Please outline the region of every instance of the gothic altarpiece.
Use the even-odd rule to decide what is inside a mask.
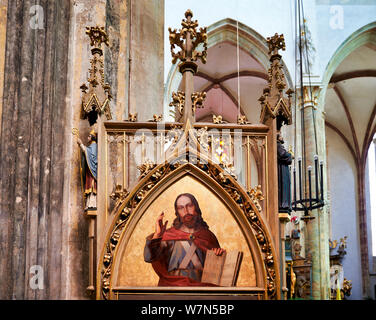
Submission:
[[[179,31],[169,29],[173,63],[179,61],[179,70],[182,74],[182,91],[173,93],[170,105],[174,108],[175,122],[164,123],[161,115],[154,114],[150,121],[138,122],[137,113],[130,114],[125,121],[111,121],[111,111],[109,105],[111,98],[110,87],[104,83],[102,52],[101,46],[109,41],[102,27],[88,28],[87,32],[91,39],[92,55],[89,86],[82,85],[83,98],[81,118],[88,120],[90,125],[97,132],[97,179],[96,208],[88,210],[90,247],[89,254],[89,292],[98,299],[125,299],[141,295],[153,298],[200,295],[208,298],[225,295],[229,298],[235,295],[251,299],[281,299],[286,291],[286,279],[284,271],[285,257],[284,239],[280,232],[288,219],[288,215],[279,213],[278,206],[277,149],[277,123],[282,119],[291,124],[291,90],[287,90],[279,50],[285,48],[283,35],[276,35],[268,39],[270,64],[268,84],[259,100],[261,104],[261,124],[250,124],[245,117],[238,115],[238,123],[222,123],[220,116],[213,117],[213,123],[195,122],[195,110],[201,107],[207,93],[194,91],[193,78],[198,68],[196,61],[206,62],[207,37],[206,28],[198,29],[198,22],[192,19],[193,13],[188,9]],[[240,250],[244,253],[236,284],[231,286],[158,286],[158,277],[150,265],[144,261],[143,251],[146,237],[153,231],[157,215],[163,210],[170,225],[174,217],[173,201],[178,194],[187,192],[194,194],[201,206],[204,218],[223,248]]]

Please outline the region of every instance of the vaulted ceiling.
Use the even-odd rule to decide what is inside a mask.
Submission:
[[[325,103],[326,121],[326,125],[335,131],[340,135],[350,150],[356,163],[363,164],[366,159],[369,144],[376,130],[376,47],[369,45],[363,45],[356,49],[345,58],[340,64],[332,76],[327,90]]]
[[[260,114],[261,108],[258,100],[267,84],[267,72],[261,64],[253,57],[248,53],[239,48],[239,69],[237,61],[237,47],[231,43],[227,42],[221,42],[208,49],[207,64],[198,63],[198,72],[194,78],[194,87],[195,91],[204,91],[208,93],[204,103],[204,108],[196,110],[196,121],[207,122],[212,122],[212,115],[222,115],[224,121],[236,123],[239,110],[238,106],[240,106],[240,113],[246,116],[251,123],[259,123]],[[238,71],[239,73],[239,96],[238,93]]]

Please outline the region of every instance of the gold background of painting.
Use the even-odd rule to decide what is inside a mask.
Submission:
[[[131,236],[122,256],[117,281],[117,286],[130,286],[134,287],[143,286],[157,286],[159,279],[152,267],[150,263],[144,262],[143,254],[145,243],[145,238],[150,234],[154,232],[156,218],[162,210],[165,212],[165,221],[168,220],[168,228],[170,228],[175,217],[174,208],[174,202],[177,196],[182,193],[190,193],[194,195],[198,201],[202,212],[203,217],[209,226],[209,228],[216,236],[222,248],[224,248],[229,251],[234,250],[238,250],[243,252],[243,258],[237,282],[237,286],[256,286],[256,280],[253,260],[245,238],[239,226],[230,212],[220,198],[198,181],[190,176],[185,176],[165,190],[162,195],[157,197],[145,212],[138,222]]]

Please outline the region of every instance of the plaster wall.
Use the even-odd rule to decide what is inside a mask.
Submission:
[[[361,275],[360,252],[357,208],[356,185],[356,170],[355,163],[351,155],[343,141],[332,129],[326,127],[326,135],[328,143],[328,170],[330,185],[330,196],[331,234],[331,240],[339,240],[347,235],[347,253],[343,259],[344,277],[352,282],[352,293],[349,299],[353,300],[362,299],[361,282],[362,284]]]

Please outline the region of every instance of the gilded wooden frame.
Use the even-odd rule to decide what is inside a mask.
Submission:
[[[120,250],[121,244],[125,245],[132,230],[145,209],[161,191],[186,174],[190,174],[220,195],[240,225],[243,232],[246,237],[254,259],[257,283],[261,287],[249,288],[248,294],[252,295],[264,290],[263,299],[280,299],[280,290],[278,261],[272,239],[270,230],[261,212],[261,207],[257,200],[252,194],[248,194],[238,182],[224,171],[221,167],[206,158],[207,164],[176,163],[172,164],[167,161],[151,170],[136,186],[123,201],[114,215],[112,221],[107,230],[103,248],[99,257],[97,276],[97,299],[115,299],[114,290],[119,294],[119,288],[113,288],[113,282],[117,275],[117,269],[122,250]],[[190,154],[198,153],[194,150],[190,150],[188,146],[185,151],[178,156],[185,158]],[[137,294],[157,294],[141,288]],[[209,291],[196,288],[199,295]],[[122,292],[131,292],[135,288],[124,288]],[[220,294],[220,290],[214,290],[209,294]],[[172,294],[179,289],[172,288],[168,293]]]

